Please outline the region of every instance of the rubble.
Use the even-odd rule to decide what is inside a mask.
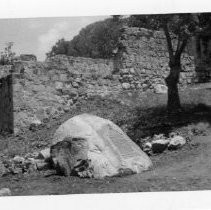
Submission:
[[[186,144],[186,139],[178,134],[174,132],[173,132],[169,134],[169,138],[165,137],[164,134],[154,135],[152,139],[150,141],[150,138],[146,138],[147,140],[143,145],[143,151],[150,155],[152,154],[161,153],[165,151],[166,149],[171,150],[175,150],[180,148]]]
[[[12,194],[10,189],[8,188],[3,188],[1,189],[0,190],[0,196],[11,196]]]
[[[170,141],[168,145],[168,149],[171,150],[175,150],[180,148],[186,144],[186,142],[185,138],[184,138],[181,136],[174,136],[174,137],[170,139]]]

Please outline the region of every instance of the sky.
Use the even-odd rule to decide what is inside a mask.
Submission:
[[[62,18],[64,17],[54,18],[34,18],[0,19],[0,51],[3,51],[6,43],[10,42],[14,42],[12,49],[17,55],[22,54],[32,54],[36,55],[38,60],[42,61],[45,60],[46,54],[56,42],[59,39],[64,38],[67,40],[71,40],[74,36],[78,34],[81,29],[91,23],[108,18],[108,16],[90,16],[86,17],[68,17]]]

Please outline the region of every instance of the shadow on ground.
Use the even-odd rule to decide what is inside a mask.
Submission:
[[[127,133],[134,141],[136,141],[147,136],[152,136],[155,134],[165,134],[166,136],[170,133],[180,128],[190,125],[195,125],[199,124],[200,127],[207,126],[211,126],[211,107],[207,106],[203,104],[197,105],[187,105],[183,106],[183,110],[180,112],[172,114],[171,115],[167,113],[166,107],[158,107],[144,110],[140,108],[136,108],[136,119],[132,122],[128,122],[129,126]]]

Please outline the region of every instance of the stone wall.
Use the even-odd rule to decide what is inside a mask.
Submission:
[[[132,28],[124,27],[122,33],[120,40],[121,46],[115,58],[111,60],[74,57],[68,57],[63,55],[59,55],[48,59],[45,63],[45,71],[47,78],[45,79],[50,81],[55,85],[57,89],[65,89],[70,87],[81,90],[86,89],[88,95],[93,94],[98,94],[103,95],[118,92],[124,89],[137,89],[141,91],[154,91],[157,84],[161,84],[165,85],[165,79],[169,73],[168,58],[168,54],[165,36],[164,36],[163,32],[147,30],[147,29]],[[191,84],[196,81],[195,67],[194,62],[194,56],[189,56],[186,52],[182,54],[182,70],[179,84],[181,88]],[[174,39],[173,45],[176,44]]]
[[[153,91],[155,84],[165,84],[164,78],[165,79],[169,73],[169,68],[168,64],[169,60],[165,36],[164,36],[163,32],[157,31],[153,31],[145,29],[133,28],[129,28],[125,27],[123,30],[122,36],[120,40],[122,44],[122,51],[120,51],[121,55],[120,68],[121,82],[123,83],[123,87],[127,88],[138,89],[145,91]],[[180,80],[180,87],[183,87],[194,82],[195,80],[195,72],[194,57],[190,56],[186,53],[183,53],[182,58],[182,70]],[[173,42],[174,47],[176,44],[176,39]]]
[[[26,61],[16,61],[13,70],[14,82],[13,80],[14,98],[14,114],[15,134],[22,128],[27,127],[31,124],[36,123],[40,123],[51,117],[56,118],[78,104],[83,100],[92,95],[99,95],[103,97],[107,95],[118,94],[122,89],[122,87],[118,76],[112,74],[113,68],[113,62],[108,60],[83,58],[76,58],[59,55],[51,58],[44,62]]]
[[[7,67],[0,67],[0,132],[13,132],[14,127],[13,108],[13,92],[12,79],[12,75],[10,72],[10,66],[5,66]]]
[[[65,92],[66,90],[71,88],[80,92],[86,92],[87,95],[105,95],[118,92],[125,89],[133,90],[136,89],[142,91],[154,91],[157,84],[161,84],[165,85],[165,79],[169,73],[168,58],[168,54],[165,36],[164,36],[163,32],[137,28],[130,28],[126,27],[122,29],[122,35],[120,39],[121,49],[119,49],[115,58],[111,60],[76,57],[69,57],[62,55],[58,55],[49,59],[45,63],[45,76],[43,77],[56,87],[56,89]],[[189,56],[186,52],[182,54],[182,69],[179,86],[182,88],[193,83],[196,79],[194,60],[194,56]],[[172,44],[176,45],[176,40],[174,40]]]
[[[37,61],[37,59],[35,55],[31,54],[21,54],[19,57],[20,60],[25,61]]]
[[[91,95],[100,95],[102,96],[120,91],[121,87],[118,76],[113,75],[114,66],[113,61],[109,60],[85,58],[78,57],[76,58],[59,55],[48,59],[45,63],[45,76],[47,76],[51,86],[52,85],[55,86],[56,90],[60,91],[64,94],[68,92],[71,88],[71,91],[76,91],[80,94],[84,94],[88,96]]]

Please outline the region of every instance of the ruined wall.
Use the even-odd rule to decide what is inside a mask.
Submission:
[[[169,73],[169,69],[168,62],[169,62],[166,41],[163,32],[137,28],[132,28],[124,27],[122,33],[122,35],[120,39],[121,49],[119,49],[115,58],[110,60],[102,59],[96,59],[58,55],[47,60],[44,64],[44,71],[38,72],[37,68],[34,73],[41,74],[46,74],[41,77],[50,83],[48,84],[54,85],[56,89],[64,92],[68,89],[72,88],[80,92],[86,92],[87,95],[104,95],[114,93],[114,94],[124,89],[136,89],[142,91],[154,91],[157,84],[165,84],[165,79]],[[195,82],[196,80],[194,57],[188,55],[186,52],[182,54],[182,69],[179,86],[184,87]],[[172,44],[176,45],[175,40]]]
[[[46,66],[46,74],[49,78],[52,83],[51,84],[55,85],[55,88],[64,92],[71,88],[72,89],[77,91],[81,93],[86,92],[87,95],[100,95],[102,96],[108,94],[114,93],[120,90],[121,86],[119,82],[119,76],[116,77],[113,75],[114,65],[112,60],[100,59],[83,58],[79,57],[75,58],[76,57],[70,57],[59,55],[49,59],[45,62]]]
[[[169,62],[166,41],[164,34],[160,31],[153,31],[145,29],[124,27],[122,30],[122,35],[120,39],[121,47],[118,51],[116,57],[110,60],[75,57],[68,57],[63,55],[59,55],[48,59],[45,63],[46,67],[45,72],[48,80],[55,85],[56,89],[60,89],[63,91],[70,88],[76,89],[77,91],[81,92],[85,89],[87,94],[90,95],[96,94],[103,95],[114,93],[114,94],[124,89],[134,90],[135,89],[142,91],[154,91],[157,84],[165,84],[165,79],[169,73],[169,69],[168,62]],[[194,58],[186,52],[182,54],[182,69],[179,86],[182,88],[196,81]],[[172,45],[176,45],[176,40],[174,40]]]
[[[34,123],[40,123],[46,120],[50,117],[56,118],[60,115],[68,111],[73,107],[81,103],[81,100],[86,100],[86,98],[92,95],[98,95],[102,96],[116,94],[122,89],[119,79],[112,75],[113,67],[113,62],[108,60],[81,58],[76,58],[59,55],[49,59],[45,62],[25,61],[16,61],[13,70],[14,110],[14,114],[15,134],[22,128],[27,127]]]
[[[0,67],[0,132],[13,132],[14,125],[13,110],[13,92],[12,79],[12,75],[10,72],[10,66],[5,66],[7,67]]]
[[[121,41],[123,50],[121,57],[120,69],[121,77],[121,82],[124,83],[124,87],[135,89],[140,89],[144,91],[148,90],[149,91],[154,89],[154,84],[165,84],[164,80],[169,73],[168,58],[168,54],[165,36],[164,36],[163,32],[147,30],[148,29],[131,28],[125,27],[120,41]],[[180,80],[180,87],[183,87],[194,82],[195,80],[195,72],[194,57],[184,53],[182,56],[182,70]],[[176,45],[176,41],[174,41],[172,45]]]

